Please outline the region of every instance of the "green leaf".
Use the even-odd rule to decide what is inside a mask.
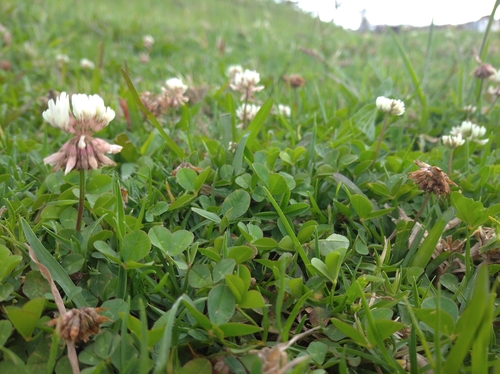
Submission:
[[[177,172],[176,177],[177,182],[187,191],[193,191],[196,189],[195,186],[195,181],[197,177],[197,173],[193,170],[189,168],[182,168]]]
[[[365,219],[366,219],[373,209],[373,207],[371,203],[366,197],[362,195],[355,194],[350,197],[350,201],[352,206],[360,218]]]
[[[218,325],[226,323],[230,320],[233,315],[235,311],[235,299],[230,289],[225,285],[221,284],[216,286],[209,292],[207,302],[207,306],[209,318],[212,323]]]
[[[137,261],[141,260],[148,255],[151,249],[151,244],[150,240],[148,236],[145,232],[137,230],[138,231],[133,231],[125,235],[123,239],[123,245],[121,253],[122,258],[124,262],[131,261]]]
[[[384,340],[388,338],[393,334],[398,331],[404,328],[406,326],[403,324],[392,320],[382,319],[375,320],[375,325],[379,335],[380,339]],[[377,345],[377,340],[374,334],[372,329],[371,324],[368,324],[367,329],[367,336],[370,342],[375,346]]]
[[[228,258],[231,258],[235,260],[237,264],[240,264],[251,259],[255,257],[257,253],[256,249],[252,248],[248,246],[240,246],[236,247],[233,247],[229,249]]]
[[[204,358],[195,358],[195,359],[188,361],[182,368],[179,374],[212,374],[212,365],[208,359]]]
[[[243,190],[236,190],[227,196],[222,205],[221,210],[221,214],[225,214],[230,210],[231,210],[228,214],[228,219],[232,220],[242,216],[242,215],[246,213],[250,205],[250,197],[249,193]]]
[[[342,254],[342,258],[345,255],[346,251],[349,247],[350,243],[348,238],[342,235],[336,234],[332,234],[325,239],[318,240],[318,242],[321,255],[326,256],[330,253],[336,251],[340,251],[338,252]]]
[[[23,292],[29,299],[33,299],[38,297],[43,298],[45,293],[50,293],[51,289],[48,282],[42,275],[39,271],[31,271],[26,274],[23,286]]]
[[[225,337],[232,337],[248,335],[256,333],[262,331],[261,327],[256,326],[233,322],[230,322],[219,325],[219,327],[223,332]]]
[[[418,249],[411,263],[410,267],[418,267],[425,268],[431,258],[437,244],[443,232],[446,225],[455,215],[455,210],[452,208],[450,208],[441,214],[428,234],[424,241]]]
[[[162,226],[153,226],[148,233],[148,235],[152,244],[160,249],[165,255],[174,256],[178,255],[186,250],[192,242],[194,238],[194,234],[186,230],[182,230],[176,231],[172,234],[169,230]]]
[[[454,332],[455,324],[452,317],[446,312],[442,310],[439,311],[439,319],[438,317],[436,309],[422,308],[414,310],[416,316],[423,322],[429,326],[432,330],[432,332],[437,333],[437,329],[439,326],[439,333],[449,336]]]
[[[259,251],[268,251],[274,249],[278,247],[278,244],[274,239],[265,237],[267,238],[262,238],[254,240],[252,243]]]
[[[217,214],[201,209],[193,207],[190,209],[199,215],[217,224],[220,224],[221,220],[221,219]]]
[[[52,256],[48,251],[41,243],[25,220],[21,217],[21,224],[28,242],[35,253],[40,263],[41,263],[47,267],[53,279],[64,291],[68,295],[73,295],[72,299],[78,308],[80,308],[88,306],[86,301],[81,294],[76,289],[76,287],[66,272],[62,267]]]
[[[357,344],[363,347],[367,347],[368,343],[365,336],[360,332],[356,329],[354,328],[350,325],[338,319],[334,318],[331,319],[332,324],[344,334],[354,341]]]
[[[238,305],[242,308],[254,309],[255,308],[261,308],[265,307],[265,304],[262,296],[259,291],[255,290],[250,290],[243,294],[243,296],[240,302],[238,302]]]
[[[269,191],[274,195],[279,195],[289,191],[289,188],[284,177],[282,175],[274,173],[270,173],[268,183]]]
[[[259,147],[255,147],[255,141],[273,105],[273,99],[271,96],[261,107],[255,117],[250,123],[246,133],[248,133],[247,145],[250,149],[254,149]]]
[[[227,274],[232,274],[236,265],[236,261],[233,259],[227,258],[229,259],[223,259],[215,264],[215,265],[212,272],[213,274],[213,279],[214,283],[218,283],[220,280],[224,279]]]
[[[188,274],[188,281],[190,286],[194,288],[201,288],[210,286],[213,284],[210,269],[207,265],[201,264],[195,264],[191,269]]]
[[[456,209],[457,217],[467,224],[470,229],[474,229],[483,223],[488,219],[488,215],[485,210],[483,204],[479,201],[474,201],[473,199],[467,198],[463,196],[458,192],[453,192],[451,195],[452,206]]]
[[[45,304],[45,298],[36,298],[27,302],[21,309],[13,306],[5,306],[4,309],[8,317],[18,332],[22,335],[25,340],[29,341],[34,330],[42,314]]]
[[[237,303],[240,303],[244,294],[248,291],[243,280],[239,277],[237,275],[227,274],[225,277],[226,284],[229,288],[233,294]]]
[[[119,259],[119,255],[105,242],[100,240],[98,240],[94,242],[94,246],[98,251],[104,255],[109,259],[114,262],[118,264],[120,264],[123,262]]]
[[[0,320],[0,346],[4,346],[12,332],[12,327],[13,329],[12,323],[7,320]]]
[[[328,346],[324,343],[317,341],[313,342],[311,342],[307,348],[307,351],[310,356],[314,362],[320,365],[322,365],[326,357],[326,355],[328,351]]]

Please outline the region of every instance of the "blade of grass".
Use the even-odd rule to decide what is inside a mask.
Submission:
[[[400,55],[409,74],[414,86],[420,101],[421,107],[421,111],[420,126],[421,130],[427,129],[428,115],[428,106],[427,99],[422,89],[422,87],[415,71],[408,56],[396,37],[393,31],[388,27],[389,32]]]
[[[40,262],[47,267],[55,282],[62,288],[66,295],[75,295],[72,300],[78,308],[80,308],[88,306],[86,301],[83,297],[82,294],[76,291],[76,287],[73,282],[69,277],[67,273],[63,268],[43,245],[40,241],[24,218],[21,218],[21,224],[27,240]]]
[[[184,151],[171,139],[151,112],[145,107],[141,101],[139,96],[130,78],[123,68],[121,71],[122,75],[127,85],[136,104],[139,108],[146,116],[153,125],[158,131],[167,144],[170,148],[179,158],[184,159],[185,157]]]
[[[450,208],[441,215],[439,217],[425,239],[421,246],[417,250],[415,256],[411,262],[410,267],[418,267],[425,268],[431,258],[437,244],[443,232],[446,225],[451,219],[455,217],[455,212],[454,208]]]
[[[490,308],[489,281],[488,267],[482,264],[478,269],[478,273],[475,284],[473,293],[468,308],[462,314],[459,321],[462,327],[455,344],[450,351],[445,363],[440,372],[447,373],[458,373],[465,357],[469,352],[470,347],[473,346],[478,350],[483,343],[475,341],[481,338],[481,334],[477,335],[481,330],[481,326],[488,323],[484,319],[491,313],[486,309]]]
[[[257,113],[255,117],[250,123],[248,128],[245,134],[248,133],[247,146],[251,149],[255,148],[254,145],[256,139],[273,105],[273,98],[269,98],[261,107]]]

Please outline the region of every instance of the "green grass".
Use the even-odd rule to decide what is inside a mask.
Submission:
[[[119,1],[6,1],[0,4],[1,23],[12,33],[12,44],[0,42],[1,60],[9,61],[12,69],[0,71],[0,372],[72,372],[65,347],[49,321],[57,310],[49,285],[29,258],[27,243],[52,274],[67,308],[102,307],[110,321],[101,325],[101,333],[77,345],[78,363],[83,373],[205,373],[220,372],[264,374],[265,353],[287,351],[288,360],[308,356],[286,373],[486,373],[499,371],[497,274],[500,244],[496,235],[500,223],[498,103],[484,94],[490,83],[484,81],[482,94],[472,73],[479,53],[485,62],[500,68],[498,35],[459,30],[404,31],[360,34],[323,23],[287,5],[265,0]],[[42,120],[48,98],[62,92],[99,94],[118,116],[97,136],[124,147],[113,157],[118,165],[86,173],[83,227],[77,231],[80,172],[53,172],[42,161],[71,138]],[[447,171],[451,152],[437,139],[468,118],[462,107],[479,102],[484,106],[469,118],[487,129],[485,146],[469,141],[453,151],[450,178],[456,183],[450,195],[427,197],[409,177],[416,159]],[[226,71],[233,63],[259,72],[264,89],[254,95],[262,109],[245,129],[237,128],[240,94],[230,89]],[[156,118],[140,104],[140,92],[159,93],[166,78],[179,77],[195,91],[187,105]],[[385,115],[374,107],[378,95],[404,100],[407,112],[401,117],[390,116],[377,157],[375,151]],[[146,52],[141,38],[148,33],[156,39],[147,63],[140,63],[140,54]],[[282,77],[298,73],[306,79],[306,86],[292,90]],[[272,107],[282,103],[291,107],[291,118],[276,115]],[[92,59],[97,68],[87,71],[78,65],[81,58]],[[56,54],[67,54],[71,61],[62,67],[55,62]],[[122,203],[122,191],[127,190],[128,202]],[[176,169],[184,161],[194,167]],[[286,343],[305,331],[299,340]],[[130,124],[122,109],[128,108]]]

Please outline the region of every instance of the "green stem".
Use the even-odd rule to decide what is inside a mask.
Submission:
[[[85,200],[85,190],[86,186],[85,179],[85,171],[84,169],[80,169],[80,192],[79,196],[78,209],[76,225],[76,231],[81,231],[81,227],[82,223],[84,206]]]
[[[454,149],[450,149],[449,151],[448,160],[448,167],[447,172],[448,176],[450,176],[452,172],[452,167],[453,155]]]
[[[430,198],[432,194],[429,192],[427,192],[423,203],[421,207],[417,213],[414,219],[413,224],[410,230],[414,228],[413,227],[417,222],[419,219],[425,208],[428,204]]]
[[[373,170],[375,166],[378,156],[380,149],[381,143],[383,139],[384,134],[387,126],[388,121],[389,113],[386,113],[385,115],[382,129],[380,133],[375,152],[373,162],[371,168]]]

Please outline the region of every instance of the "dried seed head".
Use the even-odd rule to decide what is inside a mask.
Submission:
[[[480,79],[484,79],[488,78],[496,73],[496,71],[491,64],[482,64],[480,65],[474,69],[473,73],[476,78]]]
[[[420,169],[414,172],[410,172],[408,176],[413,179],[420,189],[426,192],[430,192],[434,193],[438,197],[441,195],[445,196],[450,194],[450,185],[457,185],[452,181],[450,180],[446,173],[443,172],[440,168],[435,166],[431,166],[425,163],[415,159],[415,163]]]
[[[291,87],[295,89],[304,86],[305,82],[305,79],[301,76],[297,74],[292,74],[288,76],[284,76],[283,78],[290,86]]]
[[[99,314],[105,308],[91,308],[86,307],[79,309],[72,309],[68,311],[63,315],[48,322],[49,327],[57,325],[60,319],[60,335],[66,340],[75,343],[82,341],[87,343],[90,335],[95,335],[99,333],[99,327],[102,323],[112,321],[108,318]]]

